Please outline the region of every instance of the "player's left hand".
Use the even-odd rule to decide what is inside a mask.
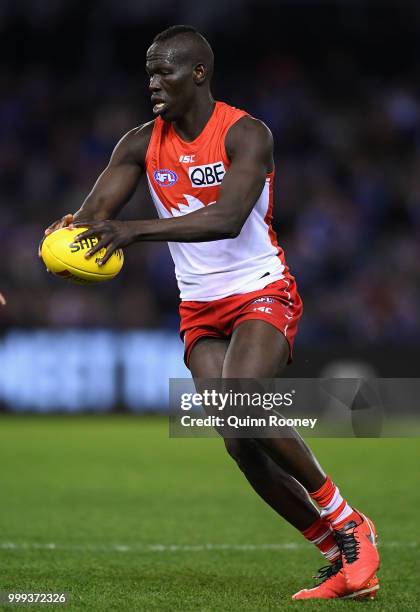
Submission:
[[[6,300],[2,294],[0,292],[0,305],[4,306],[5,304],[6,306]]]
[[[132,222],[112,220],[81,223],[75,223],[74,226],[88,226],[89,229],[75,237],[75,242],[95,235],[99,240],[97,244],[86,253],[85,257],[88,259],[103,248],[106,248],[106,252],[102,259],[98,260],[98,265],[102,265],[106,263],[114,251],[118,249],[123,248],[134,242],[136,238]]]

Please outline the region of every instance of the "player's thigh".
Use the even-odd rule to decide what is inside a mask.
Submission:
[[[191,351],[189,362],[189,368],[194,379],[201,378],[221,378],[223,365],[229,341],[221,338],[203,337],[198,340]]]
[[[224,360],[222,374],[223,378],[272,378],[279,376],[288,361],[290,348],[288,342],[282,332],[270,324],[262,320],[247,320],[237,326],[233,334],[227,351]]]

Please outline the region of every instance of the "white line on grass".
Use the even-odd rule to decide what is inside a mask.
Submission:
[[[310,545],[304,542],[300,543],[256,544],[203,544],[199,545],[177,544],[168,545],[164,544],[141,544],[139,543],[130,545],[124,544],[79,544],[11,542],[0,542],[0,550],[42,550],[51,551],[56,550],[71,551],[112,552],[130,553],[143,552],[191,552],[214,551],[236,551],[245,552],[249,551],[284,550],[295,550],[303,548],[308,548]],[[383,548],[418,548],[418,542],[390,541],[386,541],[379,545]]]

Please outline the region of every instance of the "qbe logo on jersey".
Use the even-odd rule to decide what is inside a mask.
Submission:
[[[164,187],[168,187],[172,185],[177,182],[178,178],[177,174],[173,171],[168,169],[159,169],[154,172],[154,177],[156,181],[160,186]]]
[[[197,166],[192,166],[188,168],[189,177],[191,181],[191,185],[194,187],[209,187],[221,184],[226,171],[223,162],[218,162]]]

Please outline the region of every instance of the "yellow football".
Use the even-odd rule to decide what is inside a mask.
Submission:
[[[114,278],[120,271],[123,265],[124,259],[123,251],[119,249],[115,251],[106,263],[99,267],[98,262],[104,255],[107,250],[104,248],[87,260],[84,254],[98,243],[98,238],[94,236],[75,242],[75,237],[88,229],[84,227],[71,228],[62,228],[50,234],[44,239],[41,249],[41,256],[48,270],[58,276],[78,284],[86,284],[102,282]]]

